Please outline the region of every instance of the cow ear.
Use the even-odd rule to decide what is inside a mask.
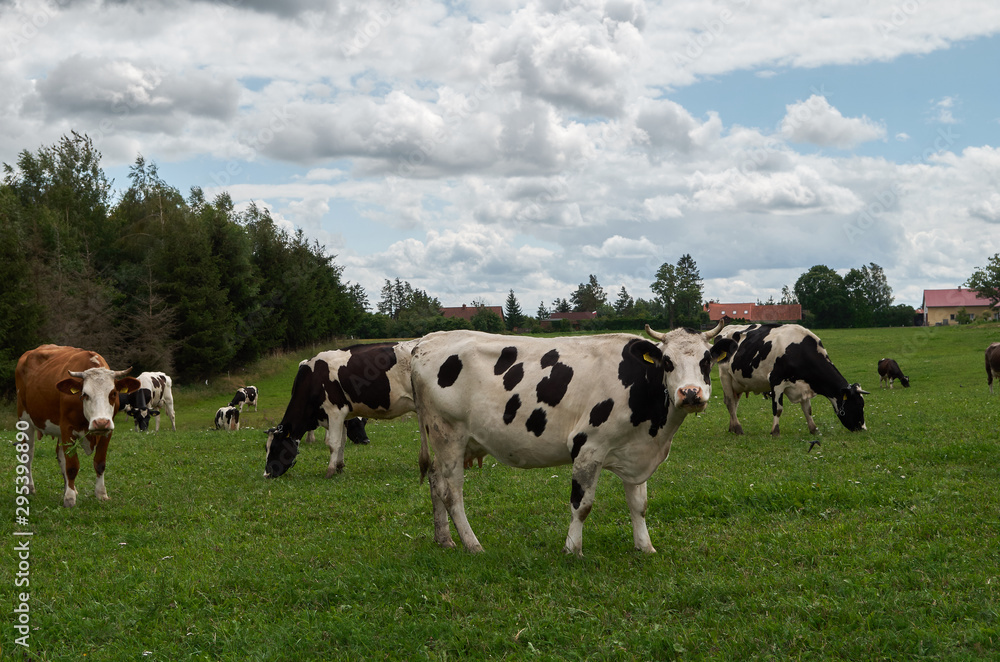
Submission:
[[[69,395],[78,395],[81,393],[83,384],[81,379],[75,378],[67,378],[62,380],[56,385],[58,390]]]
[[[716,363],[725,363],[730,359],[738,347],[738,343],[732,339],[722,338],[715,341],[710,352]]]
[[[663,354],[657,345],[647,341],[641,341],[635,343],[631,346],[630,351],[634,357],[645,363],[659,366],[663,360]]]
[[[141,384],[137,378],[127,377],[122,379],[116,380],[115,384],[115,388],[119,393],[124,394],[135,392],[141,388]]]

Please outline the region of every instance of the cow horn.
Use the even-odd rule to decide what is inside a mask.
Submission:
[[[72,371],[68,370],[68,372],[70,376],[78,379],[82,379],[85,377],[85,373],[82,371]]]
[[[645,332],[651,337],[657,340],[662,341],[666,334],[654,331],[647,323],[645,326]]]
[[[725,319],[720,319],[718,325],[713,329],[704,333],[705,339],[710,339],[714,337],[722,330],[725,325]]]
[[[132,365],[128,368],[123,370],[114,371],[113,377],[117,380],[128,375],[132,369]]]

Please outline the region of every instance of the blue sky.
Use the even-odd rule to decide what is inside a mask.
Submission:
[[[437,3],[408,0],[361,3],[184,0],[0,2],[0,87],[0,161],[14,163],[18,152],[53,143],[73,129],[97,140],[107,173],[125,188],[129,166],[140,153],[183,193],[199,185],[211,196],[226,190],[238,205],[262,204],[289,230],[300,228],[335,254],[347,280],[365,285],[373,304],[384,279],[404,278],[450,306],[480,300],[499,305],[512,288],[526,310],[565,297],[593,273],[612,296],[621,288],[646,298],[657,267],[689,252],[701,268],[707,298],[725,301],[768,299],[816,263],[845,272],[873,261],[884,268],[899,303],[919,305],[923,289],[958,286],[1000,248],[1000,106],[993,68],[1000,59],[1000,5],[986,1],[872,3],[861,0],[822,3],[681,0],[665,4],[632,0]]]

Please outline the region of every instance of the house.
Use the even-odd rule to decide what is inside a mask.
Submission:
[[[742,319],[750,322],[763,323],[796,322],[802,320],[802,309],[800,304],[766,304],[744,303],[719,303],[709,302],[704,308],[712,322],[717,322],[724,317],[735,319]]]
[[[597,318],[597,311],[590,312],[564,312],[566,313],[555,312],[551,313],[547,318],[541,321],[542,328],[546,328],[551,326],[553,322],[560,320],[568,320],[573,329],[579,329],[582,321],[589,321]]]
[[[472,318],[482,309],[491,311],[498,315],[500,319],[505,321],[503,306],[485,306],[481,307],[473,306],[468,306],[464,304],[460,307],[442,307],[440,310],[444,318],[461,318],[471,322]]]
[[[957,317],[962,309],[969,315],[981,318],[984,312],[989,312],[991,319],[995,320],[1000,319],[1000,307],[992,305],[989,299],[979,296],[978,292],[961,287],[953,289],[945,289],[923,290],[923,325],[946,325],[960,321]]]

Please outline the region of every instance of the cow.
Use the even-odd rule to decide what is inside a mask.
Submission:
[[[1000,342],[994,342],[986,349],[985,356],[986,369],[989,389],[991,396],[993,393],[993,381],[994,377],[1000,377]]]
[[[366,445],[370,443],[366,430],[366,425],[369,419],[363,416],[359,418],[352,418],[345,421],[345,433],[348,439],[358,445]],[[302,443],[315,443],[315,430],[309,430],[302,440]]]
[[[161,408],[165,410],[171,422],[172,430],[176,431],[175,415],[172,394],[172,379],[163,372],[143,372],[138,376],[141,386],[138,391],[120,397],[124,411],[135,420],[135,430],[147,432],[151,417],[155,417],[156,421],[155,431],[159,432]]]
[[[811,399],[819,394],[828,398],[842,424],[852,431],[866,430],[864,419],[864,395],[869,394],[856,383],[850,385],[833,364],[820,338],[800,325],[749,324],[727,326],[717,340],[730,339],[737,343],[735,354],[728,363],[720,364],[719,372],[725,403],[730,415],[729,432],[742,435],[743,429],[736,415],[741,394],[760,393],[771,394],[773,421],[771,435],[780,435],[779,423],[784,399],[801,404],[810,433],[816,434],[817,428],[811,414]]]
[[[126,376],[131,369],[112,371],[102,356],[95,352],[72,347],[44,345],[24,353],[19,359],[15,369],[15,382],[18,420],[27,424],[28,492],[35,493],[32,471],[35,436],[49,435],[57,439],[57,456],[64,479],[63,507],[74,507],[78,494],[75,483],[80,466],[78,450],[94,455],[93,463],[96,475],[95,496],[100,501],[109,500],[104,479],[108,447],[114,428],[114,417],[119,409],[119,395],[136,391],[140,386],[138,379]]]
[[[329,478],[344,470],[344,422],[350,418],[361,417],[391,419],[414,410],[410,377],[410,354],[415,340],[398,343],[379,343],[355,345],[344,349],[325,351],[308,360],[302,361],[292,385],[291,398],[281,422],[269,430],[265,446],[265,477],[274,478],[281,476],[295,464],[300,438],[321,425],[327,429],[325,440],[331,454],[325,477]]]
[[[878,361],[877,368],[880,379],[880,388],[884,381],[888,386],[892,390],[894,380],[898,379],[904,388],[908,388],[910,385],[909,378],[903,374],[896,361],[889,358],[883,358]]]
[[[257,410],[258,389],[254,386],[239,387],[236,393],[229,404],[232,407],[238,407],[242,414],[244,404],[253,406],[256,413]]]
[[[550,338],[511,337],[464,330],[432,333],[417,341],[412,358],[412,380],[421,437],[419,460],[422,481],[427,476],[432,500],[435,542],[448,549],[455,546],[449,528],[449,516],[466,550],[475,553],[483,550],[466,517],[463,498],[464,471],[472,458],[489,454],[505,465],[527,469],[571,464],[570,524],[563,552],[583,556],[583,525],[592,507],[600,471],[604,468],[621,478],[632,522],[634,546],[644,552],[655,552],[645,522],[648,477],[668,456],[673,436],[688,414],[704,411],[711,397],[711,365],[726,358],[736,344],[729,339],[712,346],[708,341],[724,327],[722,322],[707,333],[683,328],[660,334],[646,326],[646,333],[657,342],[627,334]]]
[[[235,431],[239,430],[239,426],[240,412],[238,408],[233,406],[224,406],[217,410],[214,421],[216,429],[225,429],[229,431]]]

